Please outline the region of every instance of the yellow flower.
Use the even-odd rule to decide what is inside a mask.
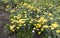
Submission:
[[[6,8],[9,8],[11,6],[7,5]]]
[[[26,26],[26,24],[23,25]]]
[[[60,30],[56,30],[56,33],[60,33]]]
[[[53,30],[59,26],[57,23],[58,22],[53,22],[55,23],[51,24],[50,28],[51,26],[51,30]]]
[[[34,27],[33,29],[35,30],[37,28]]]
[[[9,11],[12,13],[16,11],[14,8],[13,10]]]
[[[37,21],[40,22],[44,20],[44,17],[42,17]]]
[[[38,28],[37,25],[36,28]]]
[[[15,21],[14,19],[11,23],[13,24]]]
[[[32,6],[30,4],[26,7],[28,8],[31,8]]]
[[[14,32],[14,29],[15,25],[11,26],[10,24],[10,30]]]
[[[47,22],[47,21],[48,20],[43,17],[42,17],[36,22],[41,22],[41,24],[43,24]]]
[[[13,20],[15,19],[11,19],[11,21]]]
[[[25,6],[29,4],[26,3],[22,4]]]
[[[38,30],[39,30],[39,28],[35,29]]]
[[[19,26],[22,26],[20,23]]]
[[[59,25],[57,23],[53,23],[52,26],[52,27],[57,28]]]
[[[43,28],[49,28],[49,26],[45,25],[44,24]]]
[[[14,16],[14,18],[17,18],[17,16]]]
[[[31,9],[34,9],[33,5],[32,7],[31,5]]]
[[[41,26],[41,24],[37,24],[36,26],[40,28]]]
[[[15,27],[18,29],[19,29],[19,27]]]
[[[53,16],[52,13],[48,13],[49,16]]]
[[[36,9],[37,8],[27,3],[24,3],[23,6],[24,6],[30,10],[34,10],[35,12]]]
[[[41,34],[41,32],[38,32],[38,34]]]
[[[47,19],[42,20],[45,22],[47,22]]]
[[[52,20],[54,20],[54,18],[49,18]]]
[[[44,31],[43,27],[42,29],[41,27],[41,31]]]
[[[51,26],[51,30],[54,30],[56,28],[52,27]]]
[[[25,19],[19,19],[19,23],[24,23],[25,21]]]

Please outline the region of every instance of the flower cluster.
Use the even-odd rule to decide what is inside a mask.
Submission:
[[[10,20],[12,21],[10,22],[9,28],[11,31],[13,31],[13,32],[17,30],[24,29],[26,31],[25,29],[29,29],[30,31],[32,31],[32,32],[37,32],[38,34],[41,34],[42,32],[45,32],[45,31],[47,32],[46,30],[52,31],[51,32],[53,31],[57,33],[60,33],[60,15],[59,14],[60,14],[60,11],[59,10],[60,10],[60,5],[58,6],[56,4],[53,4],[53,3],[45,3],[45,4],[39,4],[39,5],[37,5],[33,3],[21,2],[21,3],[17,4],[17,6],[15,8],[11,9],[12,7],[9,6],[9,5],[6,6],[6,8],[8,8],[9,12],[11,13]],[[31,29],[33,29],[31,30]],[[10,7],[10,8],[9,8]],[[10,10],[11,9],[11,10]]]

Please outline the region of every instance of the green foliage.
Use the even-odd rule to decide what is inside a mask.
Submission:
[[[43,31],[43,33],[44,33],[42,38],[60,38],[60,1],[58,0],[57,1],[55,0],[50,1],[52,0],[1,0],[5,2],[5,3],[9,3],[8,4],[6,7],[6,11],[10,12],[11,13],[10,18],[10,22],[11,20],[10,24],[9,24],[6,26],[9,30],[13,32],[17,32],[17,38],[33,38],[34,36],[34,34],[35,33],[38,33],[38,35],[41,35]],[[32,32],[34,29],[34,33],[33,32]]]

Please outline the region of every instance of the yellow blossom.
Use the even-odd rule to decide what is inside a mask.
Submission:
[[[44,20],[44,17],[42,17],[37,21],[40,22]]]
[[[52,27],[51,26],[51,30],[54,30],[56,28]]]
[[[54,20],[54,18],[49,18],[52,20]]]
[[[14,29],[15,25],[13,25],[11,26],[10,24],[10,30],[14,32]]]
[[[47,19],[42,20],[45,22],[47,22]]]
[[[23,25],[26,26],[26,24]]]
[[[52,13],[48,13],[49,16],[53,16]]]
[[[7,5],[6,8],[9,8],[11,6]]]
[[[38,34],[41,34],[41,32],[38,32]]]
[[[33,29],[35,30],[37,28],[34,27]]]
[[[19,19],[19,23],[24,23],[25,21],[25,19]]]
[[[32,6],[30,4],[26,7],[28,8],[31,8]]]
[[[39,28],[35,29],[38,30],[39,30]]]
[[[36,22],[41,22],[41,24],[48,22],[46,21],[48,20],[43,17],[42,17]]]
[[[56,33],[60,33],[60,30],[56,30]]]
[[[35,28],[34,29],[42,28],[40,27],[43,25],[40,24],[34,24]]]
[[[26,3],[22,4],[25,6],[29,4]]]
[[[43,27],[42,29],[41,27],[41,31],[44,31]]]
[[[15,12],[17,10],[14,9],[10,11],[12,12],[11,13]]]
[[[10,19],[13,20],[15,19]]]
[[[19,27],[15,27],[18,29],[19,29]]]
[[[13,24],[15,21],[14,19],[11,23]]]
[[[53,23],[52,26],[53,27],[55,28],[59,26],[57,23]]]
[[[49,28],[49,26],[45,25],[44,24],[43,28]]]
[[[37,25],[36,28],[38,28]]]
[[[22,26],[20,23],[19,26]]]

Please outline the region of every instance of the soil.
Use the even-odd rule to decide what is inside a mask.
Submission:
[[[0,5],[0,38],[16,38],[16,34],[10,35],[8,34],[12,32],[9,32],[7,28],[3,27],[10,22],[9,19],[10,13],[6,11],[5,10],[4,5]]]

